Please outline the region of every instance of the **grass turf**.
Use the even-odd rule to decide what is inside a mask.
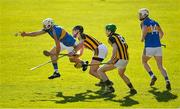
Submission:
[[[165,108],[176,108],[180,107],[180,78],[179,74],[180,70],[179,66],[180,62],[179,31],[180,26],[179,22],[180,4],[179,0],[137,0],[135,1],[125,0],[46,0],[0,0],[0,4],[1,8],[0,13],[0,62],[0,108],[11,107],[44,107],[48,108],[52,107],[71,108],[102,108],[137,107],[147,107],[154,108],[158,107]],[[131,96],[127,93],[128,89],[121,79],[119,77],[116,70],[107,73],[110,79],[114,82],[116,91],[115,94],[109,97],[104,97],[97,94],[98,87],[94,86],[94,85],[98,80],[90,76],[87,71],[85,72],[74,68],[67,58],[63,58],[59,60],[59,65],[62,76],[60,79],[50,80],[47,79],[48,75],[52,74],[53,68],[52,70],[51,64],[33,71],[28,69],[50,59],[42,56],[42,51],[46,49],[50,49],[54,44],[53,40],[47,35],[43,35],[36,38],[28,38],[14,37],[13,35],[15,32],[20,30],[29,31],[37,30],[42,28],[41,21],[48,17],[52,17],[55,21],[55,23],[60,25],[70,32],[73,26],[77,24],[82,24],[85,28],[85,32],[95,37],[105,44],[107,45],[109,51],[108,58],[104,61],[107,61],[111,54],[111,48],[107,42],[107,37],[105,37],[104,28],[105,24],[110,23],[115,23],[118,27],[117,32],[123,35],[128,43],[129,47],[130,61],[127,68],[126,74],[128,75],[138,92],[136,96]],[[140,28],[137,13],[138,9],[144,7],[149,8],[151,17],[159,22],[165,33],[165,35],[161,42],[167,44],[167,49],[163,48],[164,60],[164,65],[167,69],[172,85],[172,91],[170,92],[166,91],[164,79],[158,70],[153,59],[150,63],[153,70],[158,78],[157,82],[154,88],[150,88],[149,84],[150,80],[141,63],[141,56],[143,45],[140,41]],[[86,60],[91,59],[92,54],[90,51],[86,51],[82,58]]]

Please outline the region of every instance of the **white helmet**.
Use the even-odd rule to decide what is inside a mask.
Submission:
[[[143,8],[139,9],[139,20],[143,20],[147,17],[149,16],[149,10],[146,8]]]
[[[45,18],[47,19],[43,20],[43,22],[42,22],[45,29],[50,29],[54,24],[54,22],[52,18]]]

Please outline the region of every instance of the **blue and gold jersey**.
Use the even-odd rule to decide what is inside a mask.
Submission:
[[[55,31],[57,37],[60,42],[61,42],[66,46],[74,46],[74,45],[76,41],[73,37],[62,28],[60,26],[54,25],[53,28]],[[42,29],[46,32],[48,32],[49,35],[54,39],[52,30],[50,29],[46,30]]]
[[[155,21],[149,18],[147,18],[142,22],[142,26],[147,26],[147,29],[148,31],[145,37],[145,47],[161,47],[160,36],[159,38],[159,33],[158,28],[159,30],[159,24]]]

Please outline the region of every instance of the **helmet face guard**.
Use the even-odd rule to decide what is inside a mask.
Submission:
[[[141,21],[148,17],[149,16],[149,12],[148,9],[144,8],[143,8],[139,10],[139,20]]]
[[[78,33],[79,32],[73,34],[74,39],[75,38],[77,37]]]
[[[81,34],[85,31],[84,30],[83,26],[79,25],[78,25],[74,27],[73,30],[73,38],[74,36],[76,38],[79,32]],[[78,31],[78,32],[74,32],[74,31]]]
[[[45,30],[46,29],[50,29],[51,27],[51,25],[44,25]]]
[[[43,25],[44,29],[48,30],[49,29],[54,25],[54,22],[52,18],[48,18],[44,20],[43,21]]]

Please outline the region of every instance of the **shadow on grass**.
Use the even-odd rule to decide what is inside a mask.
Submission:
[[[64,98],[62,99],[64,100],[56,101],[56,103],[62,103],[60,104],[64,103],[62,104],[66,103],[73,102],[79,102],[79,101],[83,102],[81,101],[86,102],[91,102],[91,100],[100,99],[111,99],[115,97],[116,95],[113,94],[103,95],[100,94],[100,91],[96,91],[88,90],[85,92],[76,94],[73,96],[66,96],[62,94],[64,93],[60,92],[57,92],[56,97]]]
[[[124,97],[122,98],[124,99],[117,100],[112,98],[116,97],[116,95],[114,94],[103,95],[101,94],[101,90],[95,91],[90,90],[86,90],[86,92],[79,93],[72,96],[66,96],[61,92],[57,92],[56,97],[61,99],[59,100],[34,100],[30,102],[43,101],[52,101],[56,103],[57,104],[63,104],[77,102],[92,102],[94,100],[99,99],[103,99],[104,101],[108,101],[120,103],[121,106],[132,106],[138,104],[139,104],[139,102],[131,98],[133,95],[130,94]]]
[[[73,96],[64,96],[62,92],[57,92],[57,95],[55,96],[62,98],[63,98],[63,100],[57,101],[56,102],[56,103],[60,103],[63,104],[61,103],[77,102],[81,101],[82,103],[82,101],[85,102],[91,102],[91,100],[100,99],[104,99],[104,101],[110,101],[120,103],[121,106],[131,106],[135,105],[140,103],[139,102],[135,100],[132,99],[131,96],[134,96],[130,94],[122,98],[124,99],[120,100],[116,100],[112,98],[116,97],[117,96],[113,94],[103,95],[102,96],[101,91],[95,91],[87,90],[86,92],[82,93],[76,94]]]
[[[107,99],[104,100],[108,100],[116,102],[119,102],[121,106],[124,106],[129,107],[134,105],[139,104],[139,102],[131,98],[131,97],[135,95],[130,94],[124,97],[123,98],[122,100],[119,100]]]
[[[167,102],[171,100],[177,99],[178,97],[178,96],[173,94],[169,91],[168,90],[164,91],[160,91],[156,88],[154,87],[153,86],[151,90],[148,91],[151,93],[152,93],[158,102]]]

